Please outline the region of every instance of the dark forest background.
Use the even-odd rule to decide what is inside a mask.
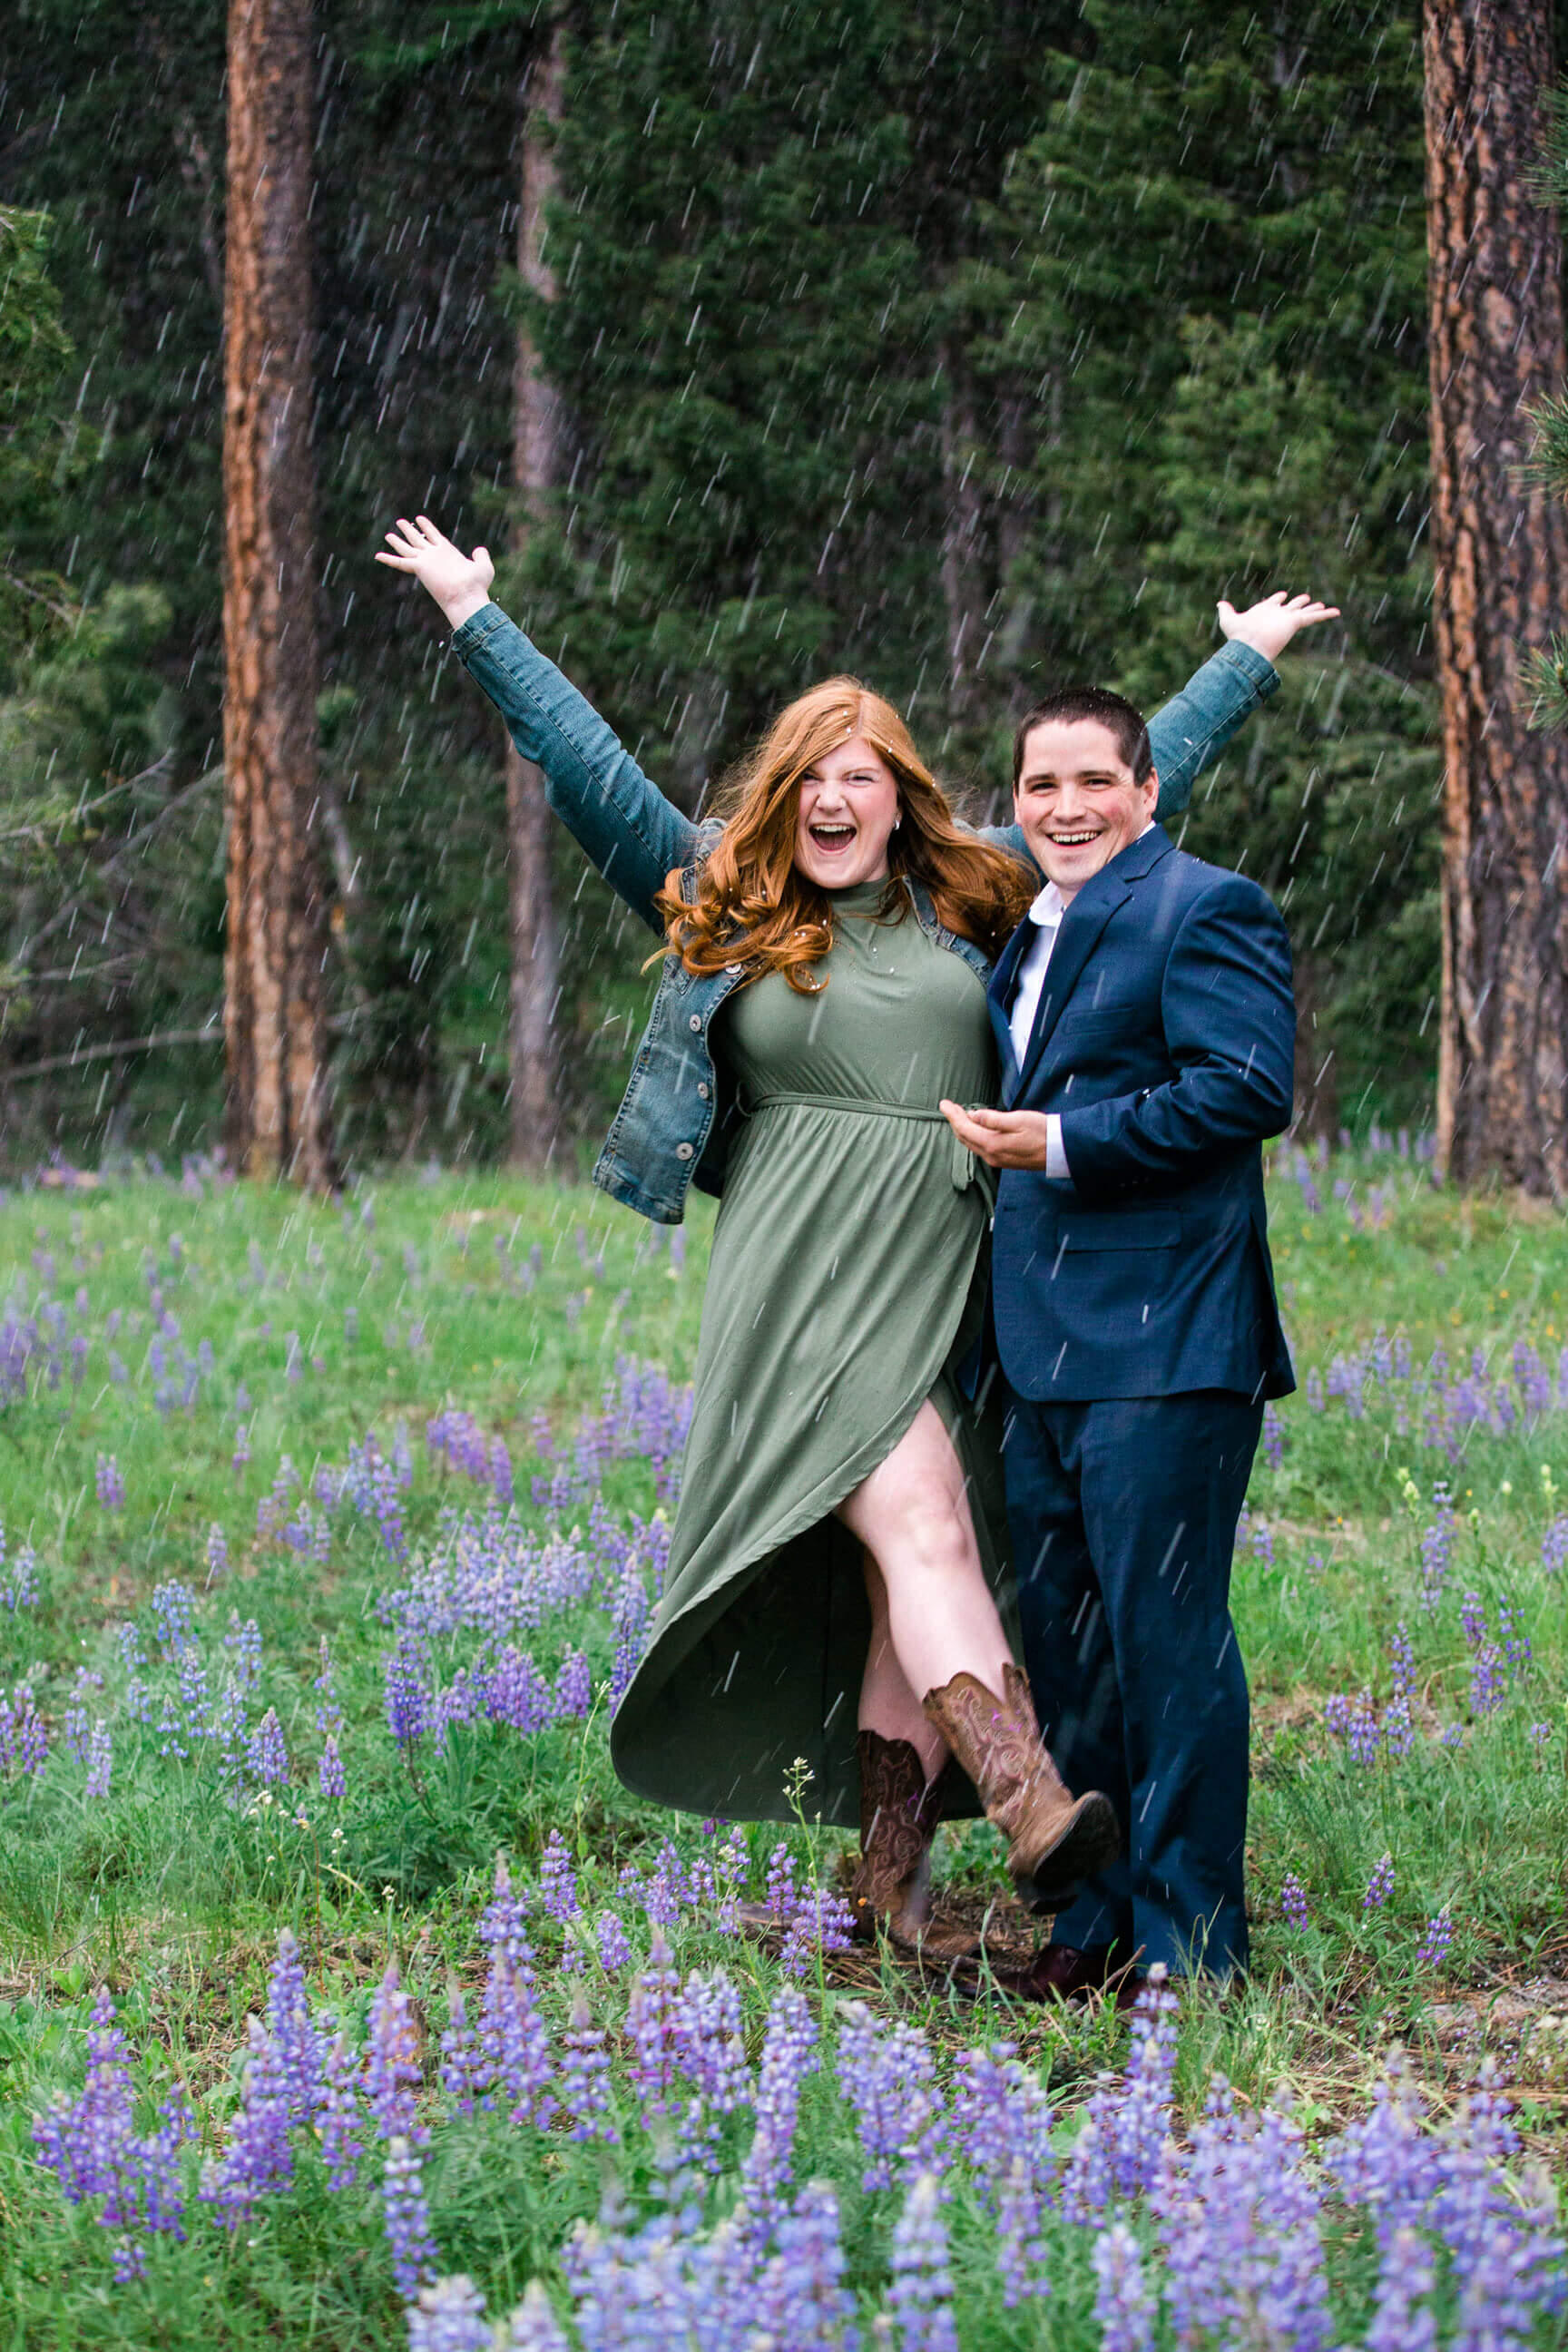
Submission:
[[[1184,11],[1143,0],[628,5],[595,0],[574,12],[549,250],[560,293],[529,321],[568,419],[569,477],[498,583],[500,598],[604,710],[663,787],[691,808],[785,696],[829,668],[855,668],[908,709],[922,749],[979,805],[1005,793],[1013,719],[1051,681],[1093,677],[1155,705],[1214,647],[1214,600],[1307,587],[1343,605],[1343,622],[1286,662],[1286,688],[1196,794],[1185,845],[1257,875],[1287,910],[1329,1124],[1423,1117],[1436,1042],[1439,763],[1429,659],[1421,54],[1414,2]],[[0,10],[0,334],[13,391],[0,435],[0,1108],[8,1158],[193,1147],[216,1134],[222,1097],[221,396],[225,9],[215,0],[130,9],[105,0],[8,0]],[[520,99],[547,20],[517,5],[320,0],[315,204],[323,835],[331,853],[332,1028],[339,1142],[349,1158],[490,1155],[505,1145],[507,917],[501,732],[492,711],[447,658],[436,609],[370,561],[388,522],[416,509],[500,553],[510,540]],[[651,985],[638,933],[563,839],[555,868],[565,948],[559,1018],[574,1129],[603,1124]],[[175,1042],[63,1068],[81,1044],[173,1034]]]

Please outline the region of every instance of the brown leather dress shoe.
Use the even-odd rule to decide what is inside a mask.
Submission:
[[[1023,2000],[1044,2003],[1054,1998],[1065,2002],[1114,1988],[1115,2005],[1120,2011],[1131,2009],[1143,1982],[1142,1973],[1133,1969],[1119,1947],[1108,1945],[1081,1949],[1066,1945],[1047,1944],[1026,1969],[997,1973],[1002,1989]]]

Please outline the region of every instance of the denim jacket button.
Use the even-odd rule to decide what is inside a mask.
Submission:
[[[699,1014],[694,1013],[689,1016],[689,1029],[695,1033],[700,1033],[701,1028],[701,1019]]]
[[[699,1082],[697,1089],[699,1100],[707,1101],[710,1096],[710,1087],[706,1082]]]
[[[689,1141],[684,1141],[677,1146],[676,1154],[677,1158],[683,1161],[689,1160],[692,1158],[694,1151],[694,1147]]]
[[[739,961],[727,963],[724,969],[727,975],[737,975],[742,971],[742,966]]]

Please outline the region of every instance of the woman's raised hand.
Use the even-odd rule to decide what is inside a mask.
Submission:
[[[1273,662],[1288,646],[1300,629],[1339,616],[1339,608],[1329,606],[1303,593],[1288,598],[1284,592],[1278,592],[1239,613],[1228,601],[1221,600],[1216,607],[1219,623],[1226,638],[1243,642]]]
[[[377,551],[375,561],[415,576],[437,603],[454,630],[487,603],[495,568],[488,551],[480,545],[468,557],[426,517],[420,516],[411,522],[400,517],[395,529],[385,533],[390,552]]]

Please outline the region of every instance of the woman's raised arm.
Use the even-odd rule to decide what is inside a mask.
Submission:
[[[495,568],[482,546],[466,556],[424,516],[386,533],[390,552],[377,552],[377,561],[415,576],[432,594],[454,629],[453,649],[501,713],[519,752],[542,769],[549,803],[605,878],[637,916],[658,933],[665,928],[652,902],[671,871],[689,862],[698,828],[658,790],[591,705],[488,596]]]

